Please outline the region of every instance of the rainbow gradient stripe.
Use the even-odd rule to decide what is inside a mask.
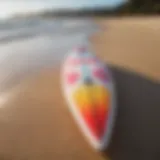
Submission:
[[[76,107],[77,105],[77,107],[87,126],[94,137],[98,140],[99,140],[104,136],[106,129],[106,125],[108,117],[110,102],[110,94],[108,90],[103,86],[95,84],[90,86],[88,86],[84,84],[77,88],[73,93],[73,100]]]

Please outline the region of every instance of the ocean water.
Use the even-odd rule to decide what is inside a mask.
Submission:
[[[89,42],[88,41],[89,36],[95,32],[99,29],[97,25],[91,20],[87,18],[85,19],[49,19],[33,18],[28,19],[14,19],[6,21],[0,21],[0,92],[1,92],[10,87],[18,83],[32,74],[35,74],[43,69],[48,67],[52,67],[60,63],[66,53],[74,47],[81,44]]]

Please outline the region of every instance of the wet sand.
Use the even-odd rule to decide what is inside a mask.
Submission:
[[[160,67],[158,61],[160,50],[160,23],[156,20],[151,19],[149,24],[144,20],[134,19],[125,19],[121,20],[116,19],[112,20],[99,20],[98,23],[105,29],[103,33],[99,33],[91,38],[93,46],[99,56],[109,63],[116,83],[118,104],[118,114],[111,145],[107,152],[113,160],[126,160],[131,159],[159,160],[160,156],[159,152],[160,148],[160,131],[159,122],[160,108],[159,110],[160,102],[159,96],[160,94],[160,87],[159,83],[160,77],[159,71]],[[74,122],[69,112],[61,91],[59,75],[60,72],[59,67],[43,70],[38,74],[29,78],[24,81],[8,95],[4,95],[0,101],[1,105],[0,112],[0,159],[9,160],[36,160],[34,159],[42,160],[49,159],[70,160],[74,159],[79,160],[95,160],[108,159],[105,152],[103,156],[93,150],[85,140],[83,136]],[[150,28],[156,25],[156,29]]]
[[[34,78],[27,81],[14,92],[14,96],[1,108],[0,121],[0,134],[1,132],[0,141],[1,141],[0,148],[0,158],[9,159],[31,159],[29,160],[37,159],[41,160],[48,159],[79,159],[77,160],[86,159],[99,159],[99,157],[87,144],[74,123],[67,108],[60,90],[59,71],[52,70],[41,74]]]

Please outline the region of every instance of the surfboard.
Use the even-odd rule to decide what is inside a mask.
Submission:
[[[114,123],[115,115],[116,102],[114,84],[112,76],[108,67],[94,54],[86,47],[77,47],[74,49],[66,56],[62,65],[62,89],[69,108],[77,124],[87,139],[90,144],[97,150],[103,150],[107,148],[109,144]]]

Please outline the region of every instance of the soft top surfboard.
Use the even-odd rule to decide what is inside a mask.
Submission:
[[[77,47],[70,53],[66,57],[62,67],[62,81],[63,91],[66,99],[68,103],[70,109],[77,123],[89,142],[95,149],[99,150],[103,150],[108,146],[113,126],[114,120],[116,100],[115,95],[113,79],[112,78],[108,68],[106,68],[106,65],[92,53],[90,51],[87,47]]]

